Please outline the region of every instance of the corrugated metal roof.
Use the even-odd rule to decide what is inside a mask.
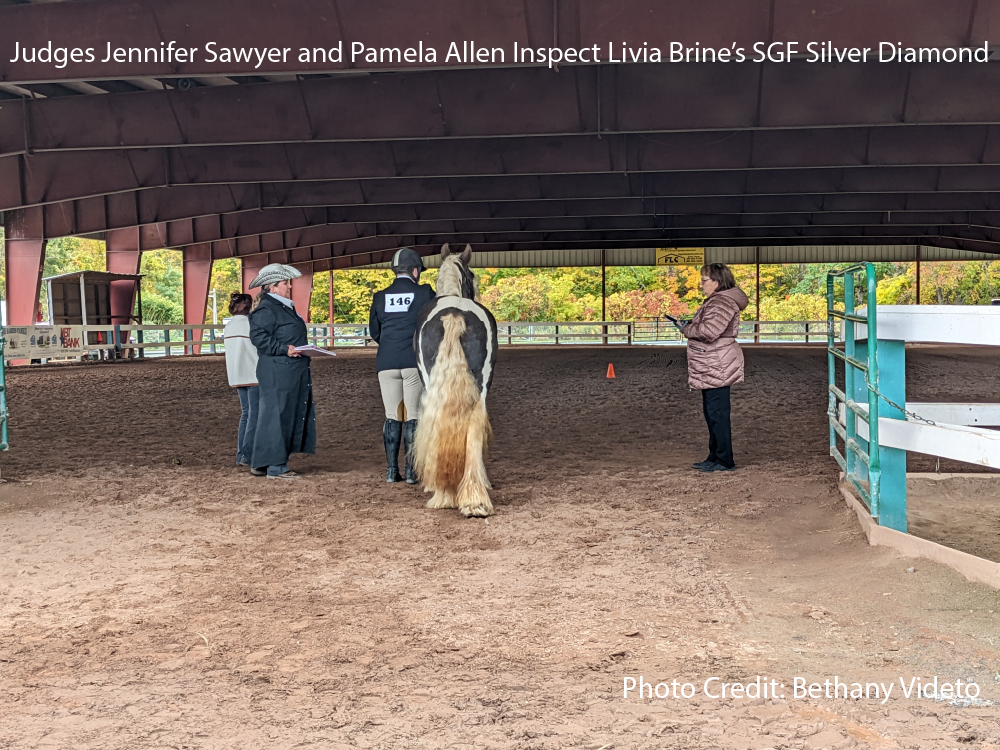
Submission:
[[[759,251],[761,264],[806,263],[909,262],[916,261],[918,246],[922,261],[999,260],[1000,256],[952,249],[912,245],[875,245],[865,246],[843,245],[804,245],[800,246],[760,246]],[[543,250],[473,253],[472,267],[485,268],[593,267],[601,265],[601,250],[597,249],[575,250]],[[605,252],[606,266],[655,266],[656,248],[638,249],[610,249]],[[706,262],[734,265],[755,263],[757,247],[706,247]],[[424,264],[430,269],[440,266],[440,255],[424,257]],[[388,263],[364,267],[375,268],[389,268]]]

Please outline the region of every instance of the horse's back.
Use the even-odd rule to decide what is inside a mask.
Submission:
[[[451,296],[437,297],[422,310],[415,343],[420,374],[425,383],[429,382],[430,373],[433,368],[444,337],[444,318],[449,315],[459,315],[466,324],[460,340],[466,361],[480,391],[488,390],[492,380],[497,352],[497,326],[494,316],[481,304],[471,299]]]

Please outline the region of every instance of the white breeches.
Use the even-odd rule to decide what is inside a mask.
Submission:
[[[379,371],[378,376],[386,418],[401,421],[413,420],[418,418],[419,404],[423,389],[417,368]]]

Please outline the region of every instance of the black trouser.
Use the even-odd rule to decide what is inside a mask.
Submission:
[[[702,390],[703,412],[709,431],[709,453],[708,460],[714,461],[727,467],[731,467],[735,465],[733,456],[730,414],[731,409],[730,400],[730,386]]]

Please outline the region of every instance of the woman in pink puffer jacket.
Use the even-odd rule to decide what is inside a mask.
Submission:
[[[749,301],[745,293],[736,286],[732,272],[726,265],[717,263],[704,266],[701,270],[701,287],[707,298],[692,320],[680,329],[687,340],[687,353],[690,388],[702,391],[703,411],[709,431],[709,457],[693,466],[703,472],[730,471],[735,469],[733,454],[730,415],[730,386],[744,381],[744,361],[742,352],[736,341],[741,311],[747,307]]]

